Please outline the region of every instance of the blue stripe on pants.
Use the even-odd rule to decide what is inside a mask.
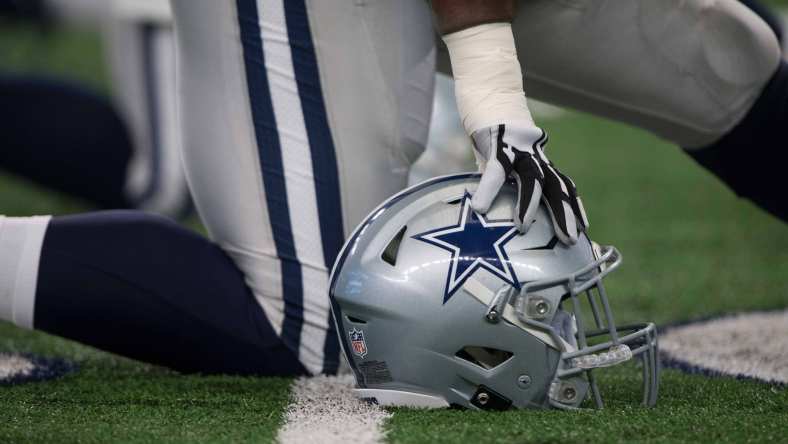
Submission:
[[[343,244],[344,234],[338,169],[336,155],[322,92],[319,71],[306,8],[305,0],[283,0],[289,41],[296,80],[311,152],[315,188],[325,266],[330,270]],[[336,373],[339,357],[339,347],[333,321],[329,312],[329,328],[324,349],[324,373]]]
[[[303,321],[303,295],[301,266],[296,254],[288,203],[281,148],[270,92],[265,65],[257,5],[254,0],[237,0],[238,17],[251,110],[259,156],[270,222],[278,257],[281,264],[283,293],[285,305],[285,318],[282,333],[282,341],[298,355]]]

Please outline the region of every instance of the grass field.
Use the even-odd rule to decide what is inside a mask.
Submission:
[[[591,234],[598,242],[615,244],[625,256],[625,264],[607,283],[619,321],[651,320],[663,324],[730,312],[788,307],[788,227],[735,196],[674,147],[640,131],[578,113],[568,113],[565,117],[543,123],[551,135],[550,156],[580,187],[591,221]],[[66,357],[79,365],[78,371],[58,380],[0,388],[0,442],[268,442],[274,439],[288,401],[290,379],[184,376],[42,334],[0,323],[0,350]],[[788,390],[762,383],[687,375],[671,369],[664,370],[659,405],[651,410],[626,402],[636,397],[636,375],[627,368],[610,372],[602,381],[609,405],[601,412],[524,411],[497,413],[395,409],[387,425],[390,442],[788,442]],[[48,72],[86,81],[103,90],[108,90],[97,36],[83,31],[58,31],[43,40],[26,28],[6,27],[0,31],[0,68],[7,70]],[[31,185],[18,178],[2,175],[0,179],[0,213],[9,215],[62,214],[90,210],[86,204]]]

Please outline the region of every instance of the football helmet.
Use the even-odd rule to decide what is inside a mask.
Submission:
[[[573,246],[558,243],[548,211],[542,206],[526,234],[519,234],[511,218],[516,194],[515,184],[506,184],[486,216],[474,212],[469,201],[479,182],[477,173],[440,177],[414,186],[392,197],[371,213],[346,242],[332,272],[330,286],[333,313],[342,346],[357,383],[356,395],[379,404],[421,407],[460,406],[473,409],[550,408],[575,409],[588,397],[601,409],[602,399],[594,377],[594,369],[615,365],[637,356],[642,362],[644,405],[656,403],[658,382],[657,333],[653,323],[616,327],[602,280],[621,264],[621,254],[613,247],[598,247],[582,232]]]

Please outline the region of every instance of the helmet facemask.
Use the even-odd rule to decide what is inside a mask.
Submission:
[[[594,375],[594,369],[618,365],[638,355],[642,359],[643,405],[654,406],[657,398],[659,373],[656,328],[653,323],[616,326],[602,279],[621,265],[621,254],[612,246],[599,248],[595,246],[595,261],[573,272],[559,277],[523,283],[519,291],[508,285],[494,294],[475,280],[466,281],[465,289],[476,298],[487,304],[485,319],[494,324],[503,319],[520,327],[561,351],[557,372],[548,392],[549,406],[562,409],[577,409],[590,389],[595,406],[602,409],[603,403]],[[588,307],[593,321],[592,326],[586,327],[583,305]]]

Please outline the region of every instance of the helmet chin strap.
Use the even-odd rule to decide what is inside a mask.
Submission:
[[[551,323],[551,325],[558,333],[561,338],[569,343],[573,347],[577,349],[578,346],[576,336],[578,330],[577,323],[575,316],[571,313],[559,308],[556,312]]]

